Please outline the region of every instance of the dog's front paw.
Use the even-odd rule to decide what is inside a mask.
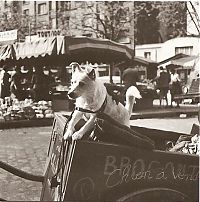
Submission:
[[[84,134],[82,134],[82,133],[78,131],[76,132],[72,135],[72,140],[77,140],[82,138]]]
[[[63,138],[65,139],[63,140],[68,140],[72,137],[73,133],[73,130],[67,130],[66,133],[65,133]]]

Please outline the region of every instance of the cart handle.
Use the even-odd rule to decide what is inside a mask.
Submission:
[[[1,168],[7,171],[8,172],[13,174],[19,177],[23,178],[27,180],[38,182],[42,182],[43,184],[44,180],[44,176],[40,175],[34,175],[21,170],[10,165],[4,162],[0,161],[0,168]]]

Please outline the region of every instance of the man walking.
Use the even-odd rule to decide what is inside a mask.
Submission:
[[[164,99],[166,100],[166,104],[168,107],[168,100],[167,95],[169,88],[170,78],[170,74],[166,71],[168,70],[164,69],[161,65],[160,70],[160,75],[153,80],[156,80],[157,84],[157,89],[159,90],[159,94],[160,108],[162,105],[162,100]]]

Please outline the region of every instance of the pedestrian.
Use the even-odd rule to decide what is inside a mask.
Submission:
[[[170,75],[167,71],[166,69],[165,69],[161,66],[159,70],[160,70],[160,72],[158,76],[154,79],[156,82],[156,87],[159,91],[159,96],[160,108],[162,105],[162,100],[165,99],[166,101],[166,105],[168,108],[168,101],[167,94],[169,90],[170,76]]]
[[[54,79],[53,74],[49,68],[48,70],[48,74],[45,74],[45,86],[44,86],[46,94],[45,95],[45,100],[47,101],[51,100],[51,96],[53,89],[53,88],[55,85],[55,77]]]
[[[29,69],[27,73],[26,74],[26,92],[28,93],[26,93],[28,97],[32,98],[33,100],[34,96],[34,89],[33,91],[34,81],[33,83],[34,79],[33,81],[34,75],[33,67],[29,67]]]
[[[10,95],[10,75],[7,71],[7,69],[5,65],[3,68],[0,68],[0,98],[4,99],[5,97],[9,97]]]
[[[174,69],[171,69],[171,78],[170,85],[171,101],[171,107],[173,107],[173,101],[175,101],[174,96],[177,95],[181,94],[182,92],[182,90],[180,82],[180,78],[178,73],[176,73]],[[179,99],[176,100],[177,106],[178,108],[179,106],[179,101],[180,103]]]
[[[124,100],[125,98],[125,94],[126,96],[126,100],[129,99],[133,99],[133,101],[131,100],[128,101],[131,103],[133,103],[133,106],[130,106],[132,109],[136,101],[136,99],[141,99],[142,97],[138,89],[137,83],[136,83],[139,79],[138,71],[135,69],[129,68],[127,69],[123,72],[122,79],[123,82],[125,87],[124,90],[123,95],[124,93]]]
[[[0,67],[0,98],[2,98],[2,89],[3,83],[4,71],[2,67]]]
[[[21,67],[17,66],[16,65],[14,69],[15,71],[15,72],[11,78],[11,83],[10,88],[11,94],[12,94],[19,100],[23,100],[24,96],[23,95],[23,73],[21,71]]]
[[[7,70],[6,66],[3,67],[3,73],[4,71],[3,75],[3,79],[1,85],[2,85],[1,90],[1,98],[9,97],[10,95],[10,80],[11,76],[8,72],[8,68]]]
[[[33,77],[33,83],[34,83],[33,87],[35,95],[35,101],[36,101],[47,100],[45,101],[49,100],[49,83],[50,81],[48,75],[45,75],[43,69],[43,67],[41,66],[39,66],[35,68],[35,73]]]

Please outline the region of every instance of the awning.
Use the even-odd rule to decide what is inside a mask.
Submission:
[[[132,59],[134,55],[134,50],[125,45],[118,43],[112,41],[107,39],[97,39],[86,37],[68,37],[70,38],[66,38],[67,48],[68,52],[69,50],[70,55],[82,54],[87,58],[92,59],[92,57],[101,57],[103,60],[105,56],[107,59],[114,60],[123,60]]]
[[[15,55],[12,45],[4,45],[0,47],[0,61],[3,60],[9,59],[13,59],[15,56]]]
[[[86,37],[74,37],[56,36],[58,37],[44,38],[39,38],[36,40],[29,42],[21,42],[23,43],[18,42],[12,45],[15,53],[14,59],[18,60],[28,58],[34,57],[35,58],[39,57],[43,57],[47,55],[61,55],[66,56],[66,60],[70,61],[71,60],[79,62],[89,61],[92,62],[116,62],[130,60],[134,57],[134,50],[125,45],[118,43],[105,39],[97,39]]]
[[[52,37],[54,38],[41,38],[40,40],[29,42],[17,43],[13,44],[14,49],[16,54],[16,58],[17,60],[21,58],[21,59],[34,57],[36,58],[40,56],[43,57],[47,55],[56,55],[57,53],[57,41],[56,37]]]
[[[195,63],[195,62],[198,58],[198,56],[189,56],[182,58],[173,60],[172,59],[171,64],[178,65],[184,67],[193,67]]]
[[[177,54],[160,62],[159,61],[159,65],[161,65],[172,61],[173,60],[174,60],[182,58],[189,56],[187,55],[182,53],[178,53],[180,54]]]
[[[157,64],[159,64],[157,62],[147,58],[136,56],[134,57],[134,61],[144,65]]]

